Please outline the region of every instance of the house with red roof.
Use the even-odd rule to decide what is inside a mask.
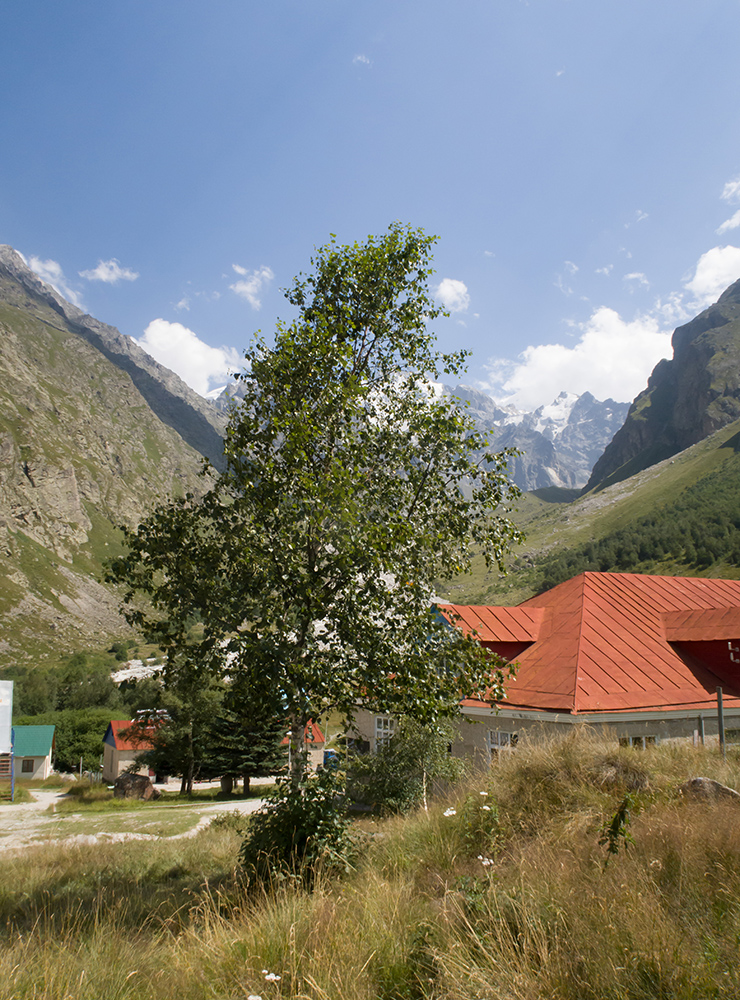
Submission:
[[[306,723],[304,730],[304,748],[307,755],[309,769],[315,771],[319,765],[323,763],[326,739],[319,725],[311,719]],[[289,746],[290,742],[289,733],[281,742],[281,746]]]
[[[489,757],[530,733],[564,733],[576,723],[609,729],[622,741],[640,746],[668,738],[717,738],[717,688],[722,687],[726,731],[740,739],[740,580],[668,577],[623,573],[586,572],[514,607],[439,604],[439,610],[453,627],[459,627],[514,666],[516,675],[506,682],[506,700],[495,705],[480,699],[462,700],[461,740],[453,752],[469,757]],[[362,730],[372,747],[392,723],[384,716],[363,720]]]
[[[131,768],[138,754],[153,747],[149,740],[136,736],[130,731],[135,721],[127,720],[115,720],[110,722],[103,739],[104,750],[102,775],[105,782],[113,783],[118,776]],[[143,766],[138,769],[136,773],[147,774],[153,778],[154,772]]]

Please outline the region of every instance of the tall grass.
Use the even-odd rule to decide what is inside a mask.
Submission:
[[[740,809],[732,802],[695,802],[676,791],[687,778],[700,773],[736,787],[740,781],[739,761],[687,746],[664,746],[641,752],[604,743],[584,732],[563,740],[519,747],[487,772],[472,776],[426,814],[360,823],[368,845],[354,873],[340,881],[318,876],[311,893],[297,885],[245,886],[234,867],[240,836],[230,823],[219,824],[188,841],[32,849],[17,858],[0,858],[0,913],[5,925],[0,961],[0,996],[19,998],[159,998],[305,998],[321,1000],[679,1000],[740,997],[737,951],[740,940]],[[628,826],[633,843],[622,842],[609,863],[599,835],[628,791],[637,803]]]

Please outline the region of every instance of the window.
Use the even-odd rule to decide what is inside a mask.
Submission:
[[[26,758],[22,760],[22,773],[33,773],[34,769],[34,760],[31,758]]]
[[[375,722],[375,747],[376,749],[387,744],[395,732],[396,722],[391,716],[377,716]]]
[[[516,747],[518,740],[518,734],[499,731],[488,731],[487,738],[489,755],[491,759],[494,759],[500,751],[508,751]]]
[[[658,737],[654,735],[649,735],[645,736],[638,736],[620,737],[619,742],[620,746],[629,746],[643,749],[649,746],[657,745],[659,741]]]

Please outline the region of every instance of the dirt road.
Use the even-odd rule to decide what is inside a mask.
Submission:
[[[188,803],[159,806],[154,802],[144,810],[107,813],[83,812],[63,813],[53,812],[52,807],[67,794],[63,791],[50,791],[33,789],[34,802],[0,805],[0,852],[18,850],[43,843],[86,843],[144,840],[178,839],[194,836],[209,824],[216,815],[228,812],[250,813],[258,809],[262,803],[261,799],[232,800],[213,804]],[[145,832],[136,826],[164,829],[173,821],[186,828],[169,836],[165,833]],[[90,827],[89,832],[81,832],[80,827]]]

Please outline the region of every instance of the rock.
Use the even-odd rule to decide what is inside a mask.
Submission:
[[[155,788],[147,776],[138,774],[124,773],[114,780],[114,797],[118,798],[150,800],[161,798],[161,792]]]
[[[693,777],[679,787],[679,794],[692,798],[715,801],[720,798],[734,801],[740,804],[740,793],[733,789],[715,780],[704,777]]]

